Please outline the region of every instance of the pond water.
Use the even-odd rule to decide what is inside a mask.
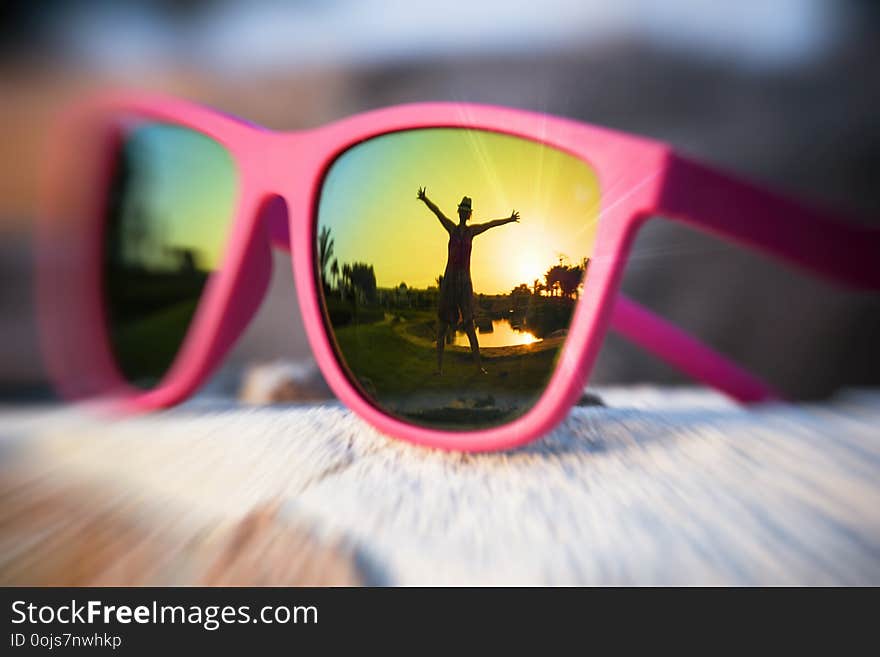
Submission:
[[[527,331],[514,328],[506,319],[492,321],[493,331],[484,333],[477,329],[478,340],[480,347],[500,347],[529,344],[539,342],[540,338]],[[469,347],[467,333],[456,331],[453,341],[454,345]]]

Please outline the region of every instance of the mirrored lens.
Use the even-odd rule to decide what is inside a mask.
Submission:
[[[539,143],[493,132],[446,128],[396,132],[365,141],[343,153],[330,168],[323,184],[318,213],[316,260],[326,319],[342,364],[365,397],[383,411],[420,426],[449,429],[479,429],[506,423],[527,411],[535,403],[551,378],[588,270],[599,214],[599,185],[594,171],[583,160]]]
[[[179,126],[154,123],[138,123],[125,128],[116,156],[107,204],[104,249],[104,282],[109,338],[119,368],[129,381],[141,387],[152,387],[169,368],[183,341],[210,273],[219,268],[234,209],[236,186],[235,165],[224,147],[203,134]]]

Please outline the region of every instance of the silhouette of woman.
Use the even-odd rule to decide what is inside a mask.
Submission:
[[[466,225],[472,214],[472,198],[464,196],[458,206],[459,223],[455,224],[426,196],[426,188],[422,187],[418,191],[417,197],[433,212],[449,235],[447,262],[440,289],[438,309],[439,327],[437,339],[437,372],[442,375],[442,364],[447,332],[453,327],[457,325],[460,320],[468,337],[475,364],[482,373],[487,373],[482,366],[478,342],[474,323],[473,300],[473,287],[470,270],[470,263],[473,238],[489,229],[509,223],[519,222],[519,213],[514,210],[509,217],[480,224]]]

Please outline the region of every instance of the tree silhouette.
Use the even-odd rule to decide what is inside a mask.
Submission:
[[[324,226],[320,231],[319,235],[318,246],[319,263],[321,276],[325,291],[329,291],[329,287],[326,276],[326,270],[334,251],[334,240],[331,236],[330,227]]]
[[[557,296],[561,289],[560,281],[565,272],[562,264],[553,266],[545,273],[545,289],[549,291],[551,297]]]
[[[575,267],[563,267],[559,279],[559,285],[562,293],[565,297],[572,298],[577,298],[577,293],[583,274],[583,269],[579,266]]]
[[[589,259],[585,258],[582,265],[574,266],[574,267],[562,264],[562,262],[550,268],[545,275],[545,289],[549,291],[551,296],[560,296],[577,299],[578,297],[578,290],[583,279],[586,267],[589,263]]]
[[[340,271],[337,259],[334,257],[330,266],[330,272],[333,279],[333,284],[338,290],[339,282],[338,282]]]
[[[342,265],[341,273],[341,277],[340,292],[343,297],[347,296],[349,291],[351,278],[351,266],[346,263]]]
[[[365,263],[356,263],[351,264],[349,277],[353,290],[366,301],[374,301],[376,297],[376,291],[377,287],[374,267]]]
[[[513,310],[520,313],[524,313],[530,302],[531,298],[531,290],[527,284],[521,283],[511,291],[510,296],[511,304]]]

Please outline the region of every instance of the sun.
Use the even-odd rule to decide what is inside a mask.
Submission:
[[[543,282],[544,274],[549,266],[545,260],[541,258],[537,251],[528,251],[517,254],[517,260],[513,268],[516,274],[517,280],[515,284],[524,283],[531,287],[535,279],[537,279]]]

